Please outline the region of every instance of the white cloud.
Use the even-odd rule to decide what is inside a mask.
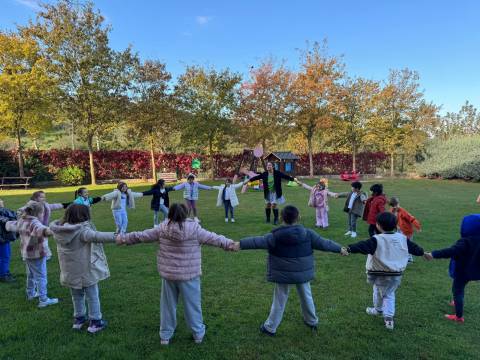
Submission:
[[[196,20],[197,24],[202,26],[205,25],[213,19],[213,17],[211,16],[206,16],[200,15],[202,16],[196,16]]]
[[[38,1],[36,0],[15,0],[16,3],[27,7],[33,10],[37,11],[41,9],[41,8]]]

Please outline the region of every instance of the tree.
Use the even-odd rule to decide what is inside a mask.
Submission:
[[[265,60],[258,68],[250,70],[250,79],[242,84],[240,90],[240,106],[236,114],[236,118],[243,132],[243,137],[249,146],[253,146],[261,143],[265,152],[268,145],[275,141],[275,136],[282,133],[285,128],[288,124],[290,117],[289,110],[290,106],[292,86],[294,78],[294,74],[282,66],[276,68],[272,60]]]
[[[224,145],[225,136],[233,131],[232,120],[238,105],[238,88],[242,77],[228,70],[218,71],[190,65],[179,78],[175,90],[176,103],[180,111],[184,113],[182,124],[182,136],[185,141],[204,146],[206,144],[210,158],[211,174],[213,179],[215,174],[213,154],[215,149]]]
[[[38,45],[31,37],[23,37],[18,34],[0,32],[0,128],[16,140],[16,146],[18,155],[19,175],[25,177],[22,137],[26,134],[37,136],[48,128],[51,123],[50,114],[53,96],[56,90],[55,80],[47,74],[45,59],[41,57]]]
[[[338,120],[333,135],[337,144],[345,145],[350,148],[352,155],[352,169],[356,172],[356,157],[357,153],[364,143],[364,139],[367,132],[367,125],[368,121],[374,114],[379,89],[379,85],[377,82],[361,78],[354,78],[356,79],[347,78],[343,84],[337,88],[337,92],[332,101],[335,115]]]
[[[87,143],[89,154],[91,183],[96,184],[95,169],[93,158],[93,145],[95,136],[101,137],[104,132],[109,130],[124,117],[125,109],[128,103],[127,98],[133,76],[133,68],[137,61],[136,56],[132,54],[130,48],[120,52],[112,50],[109,46],[108,35],[111,29],[103,25],[104,19],[99,12],[95,11],[91,2],[81,5],[76,5],[72,0],[60,0],[56,5],[43,4],[43,10],[38,13],[37,21],[22,29],[24,33],[33,35],[40,42],[42,50],[49,62],[49,70],[58,81],[61,89],[60,102],[79,138]]]
[[[166,70],[165,64],[157,61],[146,61],[142,64],[139,64],[136,69],[136,74],[133,101],[131,107],[129,129],[135,136],[139,140],[145,138],[148,144],[151,156],[152,177],[156,182],[157,178],[154,151],[158,141],[164,142],[170,135],[174,127],[173,116],[174,112],[170,94],[168,93],[169,83],[171,76]]]
[[[294,118],[293,123],[295,130],[301,133],[307,141],[309,158],[310,172],[310,177],[313,177],[313,139],[319,129],[325,129],[331,126],[332,120],[332,112],[331,100],[335,93],[338,82],[344,75],[343,65],[338,58],[327,54],[326,42],[322,46],[316,42],[312,49],[308,49],[302,53],[302,70],[297,76],[294,83],[294,93],[293,98]]]
[[[438,126],[435,132],[435,135],[439,136],[445,140],[452,136],[460,135],[476,135],[480,133],[480,112],[472,105],[467,100],[458,113],[449,112],[440,119]]]

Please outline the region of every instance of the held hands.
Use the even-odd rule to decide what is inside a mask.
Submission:
[[[349,254],[349,252],[347,248],[346,247],[342,247],[340,252],[341,256],[348,256]]]
[[[428,261],[430,261],[434,259],[434,258],[430,252],[425,252],[423,256],[424,259]]]
[[[52,236],[53,234],[53,233],[50,228],[46,228],[44,232],[45,236]]]
[[[116,245],[121,246],[125,244],[125,243],[122,238],[121,234],[115,234],[115,241]]]
[[[236,252],[240,251],[240,243],[238,242],[234,242],[229,244],[227,250],[230,251]]]

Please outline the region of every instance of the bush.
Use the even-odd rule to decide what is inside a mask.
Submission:
[[[458,137],[452,138],[446,141],[436,140],[431,142],[427,147],[425,153],[425,160],[417,165],[417,171],[421,176],[432,177],[438,177],[448,179],[480,180],[480,136],[469,136],[467,137]]]
[[[25,168],[28,175],[33,177],[33,182],[44,181],[49,181],[53,179],[53,175],[49,171],[49,170],[39,158],[34,156],[27,156],[25,159]]]
[[[57,179],[64,185],[82,185],[85,178],[85,171],[80,168],[76,166],[68,166],[68,167],[60,169],[57,173]]]

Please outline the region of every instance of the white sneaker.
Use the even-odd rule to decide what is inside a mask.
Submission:
[[[348,231],[343,235],[348,236],[352,234],[352,232],[350,231]]]
[[[355,232],[351,232],[351,238],[356,238],[357,237],[357,233]]]
[[[233,217],[231,220],[232,223],[235,223],[235,219]]]
[[[194,221],[198,223],[200,223],[201,222],[199,218],[198,217],[194,217]]]
[[[39,301],[38,308],[44,308],[48,306],[57,304],[59,302],[57,298],[48,298],[44,301]]]
[[[37,291],[31,296],[27,295],[27,300],[30,301],[35,299],[39,297],[39,293]]]
[[[367,307],[366,310],[366,312],[368,315],[377,316],[382,314],[382,312],[380,312],[373,307]]]
[[[391,320],[384,320],[386,329],[391,330],[395,329],[394,328],[394,323],[393,319],[389,319]]]
[[[228,218],[225,218],[225,222],[228,223]]]

